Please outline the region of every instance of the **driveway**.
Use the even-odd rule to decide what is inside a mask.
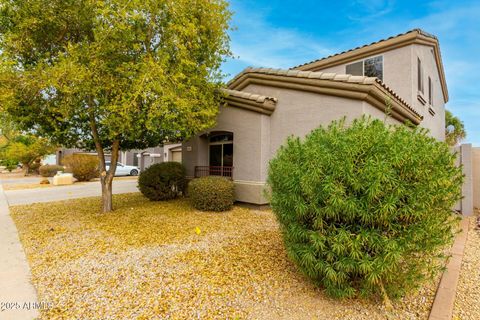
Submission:
[[[66,200],[71,199],[97,196],[101,196],[101,189],[100,182],[92,182],[88,183],[76,184],[68,186],[61,186],[42,188],[15,190],[9,190],[5,192],[9,205],[20,205],[41,202],[48,202]],[[116,194],[138,192],[137,183],[137,179],[113,180],[113,193]],[[5,179],[0,182],[5,184],[8,183]]]

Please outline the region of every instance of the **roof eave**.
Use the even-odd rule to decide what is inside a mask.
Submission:
[[[391,103],[391,116],[401,122],[409,121],[417,125],[423,120],[422,116],[415,112],[403,101],[398,98],[377,82],[361,83],[356,83],[345,81],[330,80],[326,79],[289,76],[286,73],[282,75],[278,74],[259,73],[252,71],[254,69],[248,69],[229,82],[229,89],[241,90],[251,84],[256,84],[282,88],[291,89],[341,97],[366,101],[375,107],[386,113],[386,101],[387,97]]]
[[[277,100],[276,98],[256,95],[238,91],[226,89],[227,90],[222,90],[225,94],[223,106],[230,106],[239,108],[263,114],[270,115],[274,112]]]

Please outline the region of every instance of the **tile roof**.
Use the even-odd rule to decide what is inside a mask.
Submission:
[[[305,63],[292,67],[289,69],[294,69],[311,64],[337,56],[350,52],[363,48],[367,47],[383,42],[402,36],[415,32],[421,35],[431,38],[438,41],[437,37],[418,28],[416,28],[403,33],[398,34],[394,36],[388,37],[389,38],[379,40],[371,43],[356,47],[352,49],[346,50],[339,53],[333,54],[323,58],[318,59]]]
[[[222,91],[224,92],[229,96],[245,99],[259,103],[265,103],[266,101],[270,101],[276,104],[277,100],[277,99],[273,97],[270,97],[252,93],[242,91],[227,89],[223,89]]]
[[[423,117],[403,99],[389,87],[377,78],[375,77],[359,76],[355,76],[347,74],[341,74],[310,71],[292,70],[268,68],[258,68],[248,67],[238,74],[231,80],[227,83],[227,87],[232,88],[239,79],[249,74],[262,74],[289,77],[311,79],[325,80],[339,82],[366,85],[377,85],[387,91],[391,96],[404,105],[404,106],[421,119]],[[230,91],[242,92],[236,90],[227,90]]]

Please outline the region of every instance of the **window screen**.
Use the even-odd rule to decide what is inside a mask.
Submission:
[[[349,74],[357,76],[362,76],[363,74],[363,61],[359,61],[359,62],[354,63],[346,66],[346,74]]]
[[[381,80],[383,81],[383,57],[381,56],[376,56],[378,57],[369,58],[364,60],[364,76],[372,77],[376,77]]]

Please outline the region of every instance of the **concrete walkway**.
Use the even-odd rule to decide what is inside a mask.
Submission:
[[[17,190],[8,190],[4,192],[10,205],[19,205],[43,202],[49,202],[80,198],[97,196],[101,196],[101,187],[100,182],[96,181],[87,183],[77,184],[66,186],[56,186],[41,188]],[[139,191],[137,187],[138,182],[137,179],[119,179],[113,181],[113,193],[116,194],[137,192]]]
[[[34,319],[39,316],[38,309],[33,305],[38,303],[36,292],[31,282],[31,275],[24,251],[19,239],[16,227],[10,216],[9,211],[8,203],[4,193],[2,185],[0,180],[0,319],[13,319],[17,320],[28,319]]]

